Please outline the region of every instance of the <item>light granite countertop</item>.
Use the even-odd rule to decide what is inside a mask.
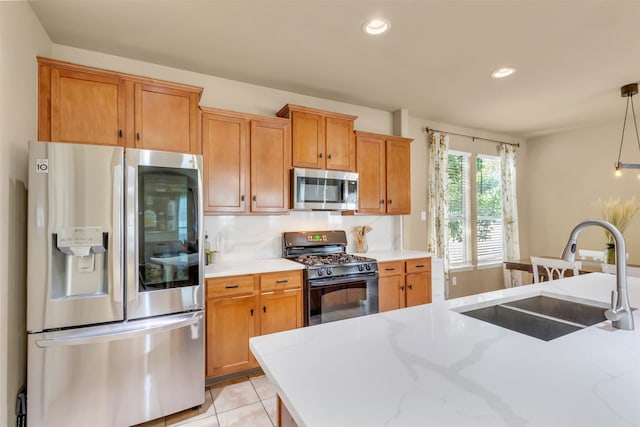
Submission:
[[[252,338],[249,345],[268,378],[300,427],[453,426],[640,426],[640,312],[634,312],[636,330],[630,331],[613,329],[607,321],[546,342],[460,314],[456,310],[491,304],[498,300],[551,293],[577,300],[584,299],[608,304],[611,290],[615,288],[615,275],[593,273],[542,284],[530,285],[382,313]],[[640,279],[629,277],[629,298],[633,306],[640,306]]]
[[[229,261],[223,261],[205,266],[204,271],[205,278],[209,278],[230,276],[273,272],[293,270],[303,270],[305,265],[282,258],[275,258],[273,259],[260,259]]]
[[[386,251],[375,251],[363,253],[355,253],[358,255],[376,259],[379,262],[394,261],[406,259],[411,259],[428,257],[432,257],[434,255],[427,252],[422,251],[410,250],[390,250]]]
[[[255,259],[245,260],[223,261],[205,266],[204,272],[205,278],[252,274],[280,271],[295,270],[303,270],[305,266],[299,263],[282,258],[273,258],[271,259]],[[382,251],[362,253],[357,255],[364,256],[375,259],[380,262],[428,257],[433,256],[427,252],[408,250],[392,250],[390,251]]]

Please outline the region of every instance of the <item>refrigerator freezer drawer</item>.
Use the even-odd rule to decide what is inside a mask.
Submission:
[[[28,341],[28,395],[27,414],[30,426],[129,426],[200,405],[204,402],[204,312],[198,311],[119,324],[45,333],[30,334]]]

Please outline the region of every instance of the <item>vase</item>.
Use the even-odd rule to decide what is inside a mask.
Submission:
[[[606,246],[604,253],[604,262],[607,264],[615,264],[616,262],[615,248],[615,244],[609,242]]]

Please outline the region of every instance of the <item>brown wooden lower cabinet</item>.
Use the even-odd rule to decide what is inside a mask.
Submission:
[[[382,262],[378,263],[379,279],[379,311],[382,312],[431,302],[431,258],[420,258],[416,259]]]
[[[206,279],[206,379],[242,372],[258,366],[249,348],[249,339],[254,336],[282,331],[302,326],[302,270],[212,278]]]
[[[302,289],[288,289],[288,290],[263,293],[260,296],[260,333],[264,335],[277,332],[298,328],[302,326]]]
[[[215,377],[250,369],[256,366],[256,362],[248,346],[248,341],[257,331],[256,297],[252,294],[247,296],[233,297],[208,300],[206,309],[207,323],[207,366],[206,373],[207,377]]]

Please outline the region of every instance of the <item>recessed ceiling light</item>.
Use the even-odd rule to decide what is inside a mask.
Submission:
[[[382,34],[386,32],[390,29],[390,25],[389,21],[383,18],[376,18],[368,21],[364,24],[363,29],[364,32],[371,35],[377,35]]]
[[[502,67],[492,72],[491,77],[495,79],[498,79],[510,76],[516,72],[516,68],[512,67]]]

